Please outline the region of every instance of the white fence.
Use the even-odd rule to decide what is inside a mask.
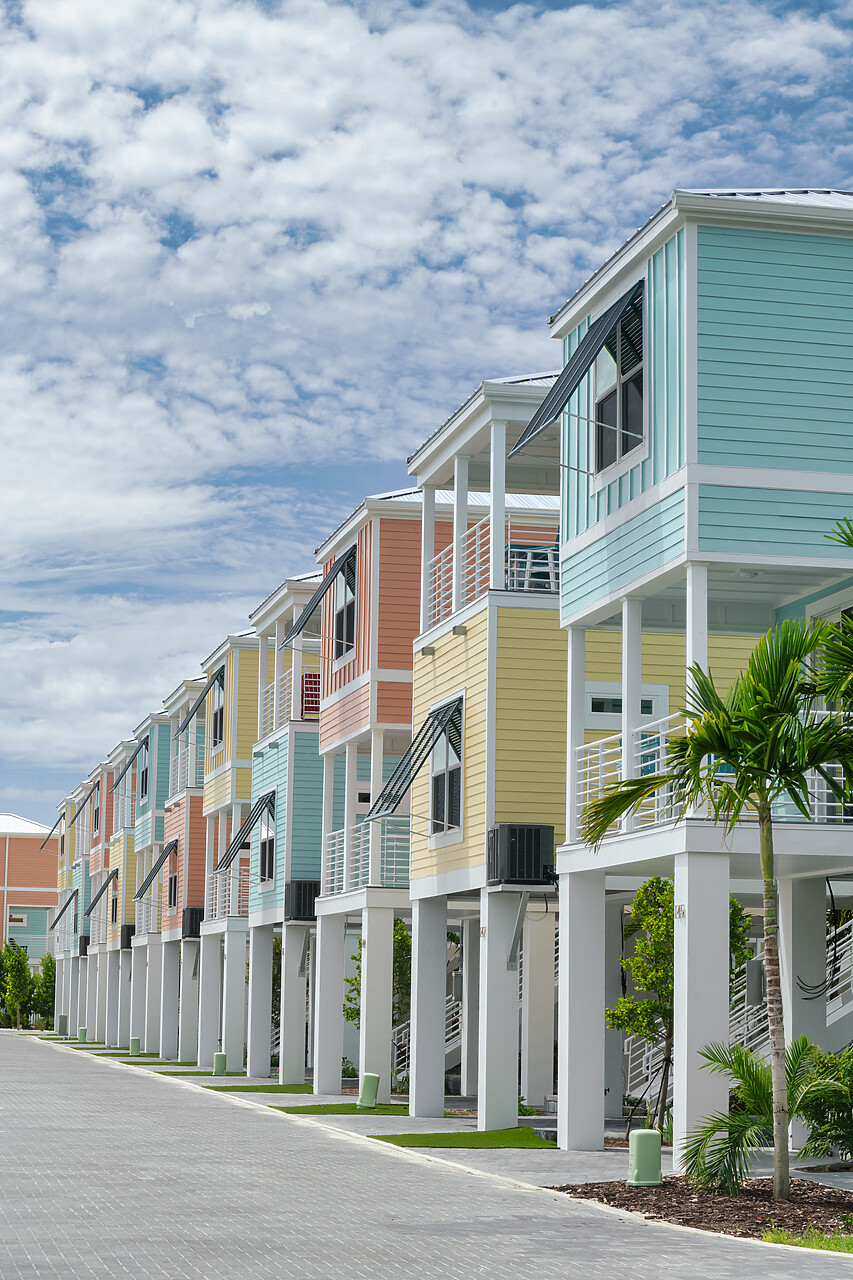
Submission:
[[[243,862],[236,870],[226,871],[220,874],[211,874],[208,880],[205,919],[218,919],[230,916],[247,916],[249,903],[249,865]]]
[[[169,795],[174,796],[189,788],[202,788],[204,780],[204,742],[190,741],[173,756],[170,763],[170,780]]]
[[[334,894],[371,885],[379,887],[407,887],[409,882],[410,836],[410,817],[401,815],[357,824],[350,831],[350,865],[345,864],[345,831],[341,829],[329,834],[326,841],[323,894]],[[379,859],[371,877],[371,847]]]

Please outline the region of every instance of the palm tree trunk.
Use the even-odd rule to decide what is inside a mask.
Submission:
[[[773,1199],[788,1199],[790,1194],[788,1116],[787,1086],[785,1064],[785,1044],[778,944],[778,928],[776,916],[775,875],[772,824],[769,807],[766,803],[758,809],[764,914],[764,957],[766,978],[773,1112],[774,1156]]]

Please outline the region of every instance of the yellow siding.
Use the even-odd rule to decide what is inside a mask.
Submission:
[[[240,649],[238,665],[237,712],[236,759],[251,760],[253,744],[257,740],[258,718],[258,677],[259,653],[257,649]],[[230,741],[230,726],[227,726],[227,709],[226,711],[226,741]],[[226,706],[230,705],[230,697]]]
[[[212,779],[205,781],[203,803],[203,810],[206,815],[228,803],[231,798],[231,769],[225,769],[223,773]]]
[[[106,896],[108,927],[108,940],[113,941],[119,939],[121,925],[135,923],[135,906],[133,898],[136,888],[136,859],[133,834],[114,838],[110,847],[109,870],[118,869],[119,918],[116,926],[110,923],[110,906],[112,891],[108,891]]]
[[[236,770],[235,793],[235,799],[246,799],[250,800],[252,796],[252,772],[251,768],[241,768]]]
[[[559,611],[524,608],[498,608],[496,612],[497,640],[496,667],[495,770],[495,821],[554,825],[556,843],[563,843],[565,828],[566,693],[567,685],[567,636],[559,622]]]
[[[460,842],[430,851],[425,836],[412,834],[411,875],[415,878],[451,871],[482,863],[484,859],[485,832],[487,692],[487,611],[485,607],[478,615],[467,622],[467,636],[446,635],[435,641],[435,656],[414,655],[413,722],[416,729],[423,723],[433,703],[464,689],[465,711],[463,733],[463,838]],[[429,810],[429,770],[426,764],[413,783],[411,805],[415,832],[425,832]]]

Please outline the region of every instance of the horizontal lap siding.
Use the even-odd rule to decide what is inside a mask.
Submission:
[[[408,683],[390,682],[379,682],[377,689],[377,721],[381,724],[410,725],[412,718],[412,685]],[[409,651],[411,657],[412,647],[410,640]]]
[[[283,900],[283,888],[285,877],[285,855],[288,814],[287,778],[290,735],[289,731],[253,756],[252,777],[252,797],[253,801],[269,790],[275,791],[275,854],[274,887],[260,891],[259,882],[260,856],[260,820],[250,834],[250,888],[249,911],[254,912],[280,904]]]
[[[615,591],[628,587],[646,574],[684,554],[684,491],[679,490],[562,562],[561,569],[562,607],[566,616],[605,597]]]
[[[14,885],[43,888],[53,892],[56,888],[58,859],[57,842],[54,838],[39,852],[43,836],[33,838],[9,836],[6,843],[6,854],[9,862],[4,869],[6,874],[5,884],[10,891]]]
[[[296,731],[293,738],[293,786],[291,828],[291,856],[290,879],[319,879],[321,866],[323,781],[323,762],[318,750],[318,734],[308,731]]]
[[[378,610],[378,668],[388,670],[410,670],[412,665],[413,641],[420,629],[420,587],[421,521],[411,519],[390,519],[386,517],[377,521],[379,532],[379,579],[376,606]]]
[[[221,807],[228,802],[231,792],[231,770],[226,768],[223,773],[211,779],[205,781],[204,788],[204,810],[208,814]]]
[[[251,760],[253,745],[257,738],[258,722],[258,693],[259,653],[257,649],[239,649],[238,654],[237,722],[235,759]]]
[[[141,815],[137,814],[134,829],[136,845],[140,850],[152,843],[153,837],[153,821],[150,807],[146,812]]]
[[[369,685],[364,685],[354,691],[345,695],[331,706],[321,707],[320,720],[320,750],[325,750],[329,745],[369,724]]]
[[[853,365],[849,359],[853,336],[853,240],[849,238],[699,226],[698,231],[698,441],[700,462],[745,466],[853,472],[853,445],[849,430],[849,408],[853,387]]]
[[[830,560],[849,557],[849,549],[828,540],[826,536],[840,517],[853,518],[853,496],[788,490],[702,485],[698,492],[699,550],[761,555],[815,557]]]
[[[166,810],[164,828],[164,842],[167,843],[174,839],[178,839],[177,860],[177,907],[170,913],[168,909],[168,880],[173,854],[167,859],[162,871],[162,897],[163,929],[174,929],[181,923],[183,903],[183,889],[186,836],[186,792],[182,797]]]
[[[163,811],[169,794],[170,738],[170,726],[166,724],[158,724],[156,728],[152,728],[151,733],[156,735],[157,746],[156,763],[155,808]],[[149,782],[149,792],[151,788],[151,782]]]
[[[200,907],[204,905],[206,842],[206,822],[203,812],[202,796],[192,795],[187,797],[189,808],[189,831],[188,846],[182,859],[182,872],[185,882],[182,899],[186,907]]]

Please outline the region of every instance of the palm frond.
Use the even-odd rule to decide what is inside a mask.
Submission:
[[[645,800],[671,781],[668,774],[654,774],[619,781],[606,788],[599,797],[586,806],[582,816],[581,831],[584,842],[597,847],[612,826],[628,813],[638,808]]]
[[[723,1188],[728,1194],[736,1195],[751,1170],[752,1156],[758,1149],[773,1143],[772,1116],[769,1128],[766,1121],[758,1120],[743,1109],[730,1112],[716,1112],[709,1116],[690,1136],[685,1146],[684,1161],[686,1175],[703,1186]]]
[[[849,547],[853,547],[853,523],[849,518],[845,517],[838,520],[831,532],[825,535],[827,539]]]

